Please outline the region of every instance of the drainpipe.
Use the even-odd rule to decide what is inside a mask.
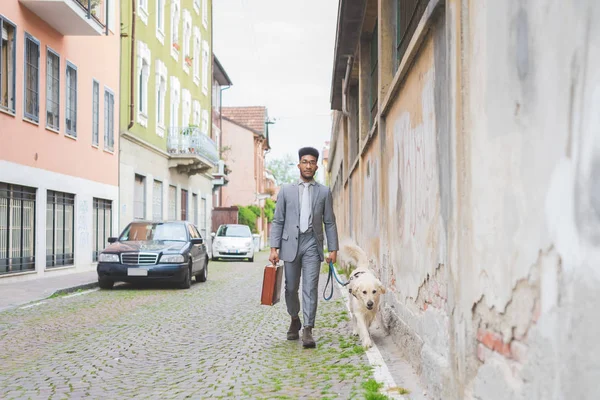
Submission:
[[[135,107],[134,103],[135,97],[135,93],[134,86],[135,78],[134,74],[135,70],[135,35],[136,13],[136,0],[132,0],[132,11],[131,34],[131,48],[130,71],[130,106],[129,104],[130,112],[130,119],[128,127],[128,130],[132,128],[134,124],[134,115]]]

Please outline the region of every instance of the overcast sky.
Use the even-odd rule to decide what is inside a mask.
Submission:
[[[214,51],[234,85],[223,93],[223,106],[266,106],[271,120],[276,122],[269,128],[272,151],[267,157],[278,158],[287,153],[297,154],[298,147],[313,146],[321,150],[325,141],[329,141],[331,128],[330,93],[338,0],[213,0],[214,38]]]

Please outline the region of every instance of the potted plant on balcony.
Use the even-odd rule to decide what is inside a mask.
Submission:
[[[189,145],[187,151],[190,153],[196,153],[196,149],[195,149],[193,141],[193,137],[192,137],[198,127],[197,126],[192,124],[187,127],[183,128],[181,134],[184,136],[189,136],[189,138],[187,142]]]
[[[173,48],[177,50],[178,52],[180,48],[180,47],[178,43],[176,42],[172,44]]]
[[[101,2],[103,0],[90,0],[89,5],[91,15],[96,16]],[[83,0],[85,5],[87,5],[88,4],[87,0]]]
[[[186,56],[185,58],[185,62],[190,68],[192,65],[192,60],[193,60],[190,56]]]

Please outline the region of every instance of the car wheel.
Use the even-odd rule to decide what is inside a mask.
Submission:
[[[206,282],[208,273],[208,259],[205,263],[205,265],[201,273],[197,275],[196,276],[197,283],[198,282]]]
[[[211,261],[218,261],[218,258],[213,256],[212,258],[211,256]]]
[[[191,286],[191,272],[189,267],[185,269],[185,270],[183,279],[180,285],[180,288],[185,289],[189,289]]]
[[[114,281],[110,279],[106,278],[99,278],[98,281],[99,287],[102,289],[112,289],[114,285]]]
[[[249,260],[248,258],[249,262],[254,262],[254,256],[250,257]]]

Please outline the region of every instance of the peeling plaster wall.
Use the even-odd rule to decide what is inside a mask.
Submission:
[[[389,331],[403,353],[423,378],[430,399],[594,399],[600,379],[600,323],[595,318],[600,305],[600,100],[600,24],[600,3],[593,0],[566,2],[534,0],[480,1],[447,0],[443,5],[443,15],[433,23],[378,130],[347,181],[343,172],[334,200],[341,236],[351,236],[368,252],[372,267],[388,289],[381,309]],[[331,162],[347,169],[355,160],[346,160],[341,141],[338,156]],[[340,123],[338,138],[345,138],[346,124]]]

